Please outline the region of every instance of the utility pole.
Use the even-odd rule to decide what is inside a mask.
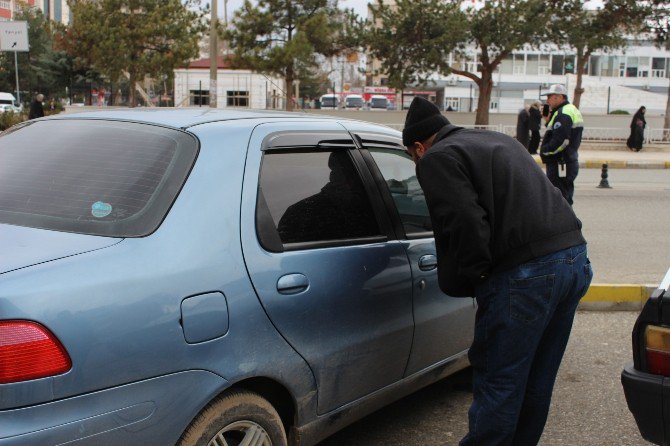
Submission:
[[[218,27],[217,6],[218,0],[211,0],[211,7],[210,32],[210,76],[209,99],[209,104],[211,108],[217,108],[217,84],[218,62]]]

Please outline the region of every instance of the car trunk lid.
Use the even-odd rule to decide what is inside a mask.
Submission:
[[[107,247],[115,244],[124,239],[62,232],[10,225],[0,224],[0,270],[0,274],[26,267]]]

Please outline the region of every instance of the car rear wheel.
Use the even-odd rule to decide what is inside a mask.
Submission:
[[[180,439],[179,446],[287,446],[287,441],[282,422],[277,412],[269,402],[256,393],[245,391],[235,391],[216,399],[206,406],[186,430]]]

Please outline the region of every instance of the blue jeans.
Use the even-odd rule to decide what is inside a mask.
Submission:
[[[499,445],[522,446],[536,445],[541,437],[548,414],[554,383],[569,337],[577,305],[589,287],[592,277],[592,271],[585,245],[580,245],[538,258],[507,271],[493,275],[476,289],[477,309],[474,340],[468,355],[473,368],[473,402],[469,412],[469,432],[460,442],[460,446],[495,446]]]

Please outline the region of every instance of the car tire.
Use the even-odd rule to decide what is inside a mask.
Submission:
[[[280,416],[272,405],[258,394],[247,391],[234,391],[219,397],[208,404],[192,422],[180,439],[178,446],[211,446],[223,444],[230,446],[236,446],[246,439],[251,444],[261,446],[287,446],[286,436]],[[226,442],[221,441],[221,436]]]

